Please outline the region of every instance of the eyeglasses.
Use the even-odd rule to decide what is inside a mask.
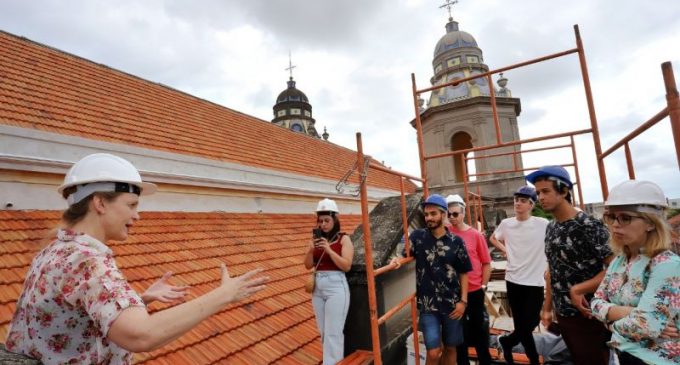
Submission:
[[[451,218],[451,217],[456,218],[462,213],[459,212],[448,212],[448,217]]]
[[[622,214],[617,215],[615,214],[605,214],[604,213],[603,218],[606,224],[611,225],[613,225],[615,221],[619,223],[620,226],[625,226],[630,224],[633,218],[645,219],[644,218],[644,217],[638,215]]]

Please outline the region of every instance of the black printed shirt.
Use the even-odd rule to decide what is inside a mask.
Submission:
[[[572,286],[590,279],[606,268],[604,259],[613,254],[608,244],[609,234],[606,228],[602,222],[579,211],[574,218],[561,222],[554,220],[550,222],[546,230],[545,243],[545,251],[549,266],[551,278],[552,301],[558,315],[565,317],[571,317],[580,313],[571,303],[569,292]],[[586,299],[590,301],[593,294],[587,294]]]
[[[459,274],[468,272],[473,269],[463,241],[460,237],[454,235],[447,231],[445,235],[436,239],[428,229],[419,229],[410,234],[409,238],[411,245],[411,253],[414,257],[416,265],[416,293],[418,310],[422,312],[432,312],[451,313],[454,309],[456,304],[461,298],[461,290],[459,278]]]

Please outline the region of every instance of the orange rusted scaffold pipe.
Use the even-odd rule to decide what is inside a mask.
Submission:
[[[490,98],[495,129],[496,136],[496,140],[497,144],[502,144],[502,139],[500,125],[497,108],[496,101],[495,92],[491,75],[486,76],[489,87]]]
[[[498,170],[490,172],[478,173],[470,174],[467,176],[474,176],[478,177],[481,176],[485,176],[504,173],[508,173],[526,171],[536,170],[540,168],[538,167],[530,167],[528,168],[524,168],[515,170],[515,169]],[[561,164],[561,166],[565,167],[569,167],[574,166],[573,162],[572,164]]]
[[[405,298],[399,303],[386,312],[385,314],[378,319],[378,324],[383,324],[390,318],[409,303],[415,296],[415,293],[414,293]]]
[[[634,130],[620,140],[611,147],[601,154],[602,158],[604,158],[608,156],[626,143],[627,143],[642,133],[662,120],[667,116],[669,116],[669,110],[667,106],[665,108]]]
[[[426,166],[424,158],[424,150],[423,133],[421,120],[420,116],[419,101],[418,102],[419,94],[417,91],[415,78],[415,74],[413,73],[411,74],[412,84],[413,98],[415,114],[416,127],[418,147],[419,156],[421,171],[421,179],[423,179],[423,198],[427,198],[429,194],[427,183],[427,173]]]
[[[667,107],[671,124],[672,132],[674,139],[676,151],[676,156],[679,167],[680,167],[680,95],[678,91],[671,62],[665,62],[661,64],[666,94]]]
[[[570,143],[572,154],[573,164],[575,171],[575,177],[577,184],[579,195],[580,209],[585,209],[582,192],[582,187],[581,183],[579,170],[577,157],[574,136],[570,136],[570,140],[571,144]]]
[[[364,246],[365,246],[365,255],[367,279],[367,286],[369,302],[369,312],[371,327],[372,346],[375,365],[382,365],[380,343],[378,327],[377,306],[375,283],[375,277],[373,271],[373,263],[372,246],[369,217],[367,189],[366,181],[360,181],[361,204]],[[357,149],[357,158],[360,175],[364,174],[364,160],[361,133],[356,133]]]
[[[413,326],[413,332],[414,348],[416,356],[415,357],[416,365],[420,365],[419,346],[419,337],[417,327],[417,304],[415,296],[411,300],[411,314]]]
[[[478,208],[479,206],[479,213],[480,231],[484,233],[484,226],[485,226],[483,213],[483,209],[480,186],[478,184],[477,189],[477,194],[479,203]]]
[[[506,142],[499,145],[483,146],[435,154],[429,156],[425,156],[424,159],[426,160],[450,156],[460,153],[466,153],[494,149],[511,146],[518,145],[535,142],[566,137],[590,133],[592,129],[585,129],[574,131],[561,133],[540,137],[531,138],[523,140]]]
[[[568,50],[522,62],[504,67],[464,78],[438,85],[419,90],[414,89],[415,92],[419,93],[423,93],[434,90],[450,86],[454,86],[460,83],[498,73],[540,62],[579,52],[577,48]]]
[[[461,165],[461,169],[463,173],[463,183],[465,202],[465,215],[468,219],[468,224],[470,224],[470,200],[468,197],[469,192],[467,182],[468,178],[467,171],[467,160],[464,153],[461,153],[460,156]],[[448,218],[448,212],[447,214],[447,220]]]
[[[370,168],[373,169],[381,171],[397,176],[406,178],[411,180],[423,182],[424,180],[420,178],[413,176],[397,171],[387,168],[384,167],[372,162],[370,162]]]
[[[626,160],[629,177],[629,179],[634,180],[635,178],[635,174],[631,151],[630,148],[629,143],[624,143],[624,148]]]
[[[608,187],[605,168],[603,159],[601,157],[602,153],[599,130],[597,120],[593,99],[590,83],[586,60],[585,53],[578,25],[574,25],[574,29],[577,46],[579,60],[586,97],[594,145],[595,152],[597,157],[598,173],[599,171],[601,188],[603,196],[603,200],[606,200],[608,193]]]
[[[514,151],[494,154],[490,154],[477,156],[468,157],[467,160],[479,159],[483,159],[487,158],[504,156],[509,155],[523,154],[525,153],[541,151],[548,150],[564,148],[570,147],[570,144],[565,144],[563,145],[558,145],[554,146],[523,150],[519,151]],[[518,166],[514,166],[516,170],[520,170]]]

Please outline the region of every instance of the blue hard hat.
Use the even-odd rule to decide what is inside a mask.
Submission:
[[[448,211],[448,206],[446,200],[443,196],[436,194],[431,194],[422,204],[423,209],[426,205],[434,205],[446,212]]]
[[[550,166],[544,166],[526,176],[526,180],[535,186],[535,181],[540,177],[552,177],[566,184],[570,190],[573,186],[570,176],[568,172],[564,167],[556,165]]]
[[[537,200],[537,196],[536,192],[534,188],[529,186],[521,186],[514,194],[514,196],[523,196],[528,198],[532,200],[531,201],[535,203]]]

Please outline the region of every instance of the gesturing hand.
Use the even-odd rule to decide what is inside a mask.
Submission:
[[[225,264],[221,263],[221,270],[222,280],[221,287],[225,293],[225,298],[227,303],[239,301],[248,297],[262,290],[267,286],[263,285],[269,280],[269,277],[265,276],[254,277],[264,270],[262,269],[258,269],[252,270],[240,276],[231,278]]]
[[[147,305],[157,300],[164,303],[170,303],[182,299],[187,293],[189,286],[175,286],[171,285],[167,282],[173,273],[169,271],[164,274],[159,280],[155,282],[146,290],[142,296],[143,300]]]

